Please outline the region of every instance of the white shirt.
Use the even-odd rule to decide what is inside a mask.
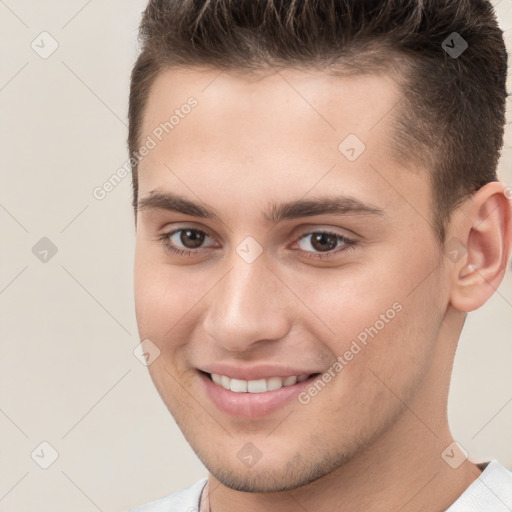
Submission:
[[[500,464],[497,460],[493,459],[487,465],[481,474],[445,512],[512,512],[512,472]],[[175,492],[167,496],[129,510],[129,512],[198,512],[201,493],[207,482],[206,477],[186,489]]]

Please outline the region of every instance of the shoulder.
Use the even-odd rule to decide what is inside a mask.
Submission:
[[[128,512],[198,512],[199,500],[203,489],[207,482],[207,478],[205,478],[185,489],[177,491],[167,496],[150,502],[129,510]]]
[[[501,464],[496,460],[491,460],[486,466],[482,473],[445,512],[510,512],[512,509],[512,472]]]

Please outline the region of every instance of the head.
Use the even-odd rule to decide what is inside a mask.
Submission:
[[[135,294],[140,337],[156,345],[161,353],[148,368],[159,393],[193,448],[214,476],[235,489],[261,491],[298,487],[337,470],[376,443],[402,422],[405,401],[436,415],[436,425],[442,430],[453,353],[467,312],[482,306],[501,281],[510,252],[510,206],[496,175],[505,121],[507,52],[490,3],[476,0],[372,2],[373,10],[356,0],[287,2],[222,0],[188,1],[150,0],[141,25],[142,50],[132,73],[129,113],[129,148],[133,171],[133,203],[137,228]],[[248,405],[240,415],[220,410],[205,390],[205,375],[212,367],[248,371],[274,368],[324,376],[307,382],[300,396],[269,414],[253,414]],[[254,468],[243,464],[243,449],[262,455]],[[446,44],[461,50],[458,33],[468,45],[458,56],[449,55]]]

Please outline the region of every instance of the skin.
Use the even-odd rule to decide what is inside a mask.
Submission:
[[[511,249],[511,210],[501,182],[486,184],[453,214],[445,239],[456,239],[465,250],[457,261],[448,258],[435,238],[428,168],[398,166],[386,151],[399,89],[390,77],[374,75],[337,78],[311,71],[287,69],[256,78],[204,68],[163,71],[153,84],[145,111],[141,141],[192,95],[199,103],[139,164],[139,200],[156,191],[170,191],[216,210],[221,220],[204,219],[161,209],[138,210],[136,217],[135,298],[140,338],[150,338],[162,353],[148,368],[157,390],[195,452],[210,472],[201,510],[220,512],[273,510],[278,511],[434,511],[447,509],[481,472],[469,459],[453,470],[440,456],[453,440],[447,421],[447,399],[454,352],[467,313],[483,305],[501,283]],[[236,418],[218,410],[203,390],[196,368],[207,363],[225,361],[236,363],[276,362],[325,373],[358,335],[397,302],[403,307],[307,406],[295,400],[267,416],[253,419]],[[271,223],[262,216],[268,204],[322,197],[333,193],[346,195],[382,209],[384,214],[319,215]],[[157,237],[178,228],[203,230],[208,236],[192,256],[172,254]],[[350,249],[340,241],[329,258],[306,258],[321,252],[306,235],[328,229],[358,242]],[[350,132],[366,143],[366,150],[352,163],[337,148]],[[261,255],[250,265],[236,253],[236,247],[249,235],[264,249]],[[250,441],[263,455],[253,467],[245,466],[236,455]],[[171,239],[180,249],[196,247],[177,236]]]

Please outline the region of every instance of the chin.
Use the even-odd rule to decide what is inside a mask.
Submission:
[[[295,470],[289,471],[273,468],[270,470],[261,469],[259,470],[249,469],[242,471],[227,470],[226,467],[222,469],[210,472],[215,478],[225,486],[236,491],[251,493],[271,493],[292,490],[303,486],[316,480],[324,475],[320,473],[316,476],[312,474],[304,475]]]
[[[238,491],[252,493],[271,493],[291,490],[308,485],[329,474],[345,464],[353,457],[354,453],[332,453],[330,457],[322,458],[321,452],[313,449],[310,453],[296,453],[287,459],[282,453],[283,460],[279,460],[279,456],[275,453],[272,460],[265,460],[264,454],[252,467],[248,467],[237,459],[231,460],[224,460],[224,466],[219,463],[219,458],[214,459],[215,454],[210,453],[207,457],[197,454],[205,466],[215,479],[228,488]]]

